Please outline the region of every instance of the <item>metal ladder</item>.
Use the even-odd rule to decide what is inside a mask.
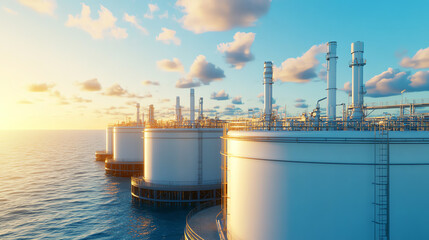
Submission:
[[[390,240],[390,228],[389,230],[390,222],[390,204],[390,192],[389,160],[389,136],[388,131],[384,130],[378,133],[379,137],[375,144],[375,153],[374,176],[374,236],[374,240]]]

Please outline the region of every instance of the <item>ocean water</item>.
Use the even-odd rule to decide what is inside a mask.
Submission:
[[[186,208],[171,207],[167,208],[153,207],[133,202],[130,193],[130,179],[106,176],[104,170],[104,163],[94,161],[94,151],[105,149],[105,140],[104,131],[76,131],[60,130],[50,131],[0,131],[0,239],[180,239],[183,233],[186,215],[190,209]]]

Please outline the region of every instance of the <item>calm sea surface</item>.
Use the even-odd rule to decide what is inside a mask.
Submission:
[[[130,179],[106,176],[104,170],[104,163],[94,161],[94,151],[105,149],[105,138],[104,131],[75,131],[60,130],[56,131],[0,131],[0,239],[180,239],[183,233],[185,222],[185,217],[190,208],[158,208],[133,203],[130,194]]]

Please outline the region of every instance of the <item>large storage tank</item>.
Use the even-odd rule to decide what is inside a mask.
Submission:
[[[143,132],[144,128],[141,126],[115,126],[113,130],[113,159],[107,159],[105,163],[105,168],[107,173],[117,176],[129,177],[130,176],[138,176],[142,175],[143,167]]]
[[[427,154],[429,147],[429,131],[410,131],[398,132],[392,131],[387,135],[369,131],[303,131],[299,132],[287,131],[229,131],[227,137],[227,171],[226,222],[228,239],[298,239],[302,240],[325,239],[373,239],[383,234],[384,230],[374,223],[377,219],[388,220],[390,239],[429,239],[429,228],[427,228],[429,191],[424,188],[429,184],[429,158]],[[387,179],[387,192],[373,184],[381,181],[377,178]],[[373,205],[380,201],[380,196],[387,193],[388,201]],[[388,159],[389,165],[379,164],[383,159]],[[384,167],[386,175],[382,175],[378,169]]]
[[[144,131],[144,153],[145,165],[143,178],[133,178],[132,185],[132,193],[135,198],[152,203],[171,203],[181,205],[215,200],[220,198],[221,166],[221,137],[224,131],[220,128],[146,128]]]

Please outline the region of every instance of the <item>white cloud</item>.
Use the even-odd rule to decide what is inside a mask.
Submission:
[[[242,97],[241,96],[237,96],[232,99],[232,103],[235,104],[239,105],[243,104],[242,99]]]
[[[175,36],[176,32],[176,31],[170,29],[164,28],[162,28],[162,32],[156,38],[157,41],[161,41],[166,44],[168,44],[172,43],[176,45],[180,45],[181,44],[181,40],[177,37]]]
[[[296,103],[294,106],[297,108],[308,108],[308,104],[304,103]]]
[[[201,33],[211,31],[223,31],[231,29],[235,27],[247,27],[252,25],[259,18],[268,12],[270,6],[271,0],[207,0],[203,1],[189,0],[177,0],[176,5],[182,8],[185,15],[180,20],[180,21],[185,29],[192,31],[196,33]]]
[[[132,93],[131,93],[127,90],[121,87],[119,84],[116,83],[106,89],[104,93],[102,93],[103,95],[110,96],[124,97],[131,98],[138,98],[140,99],[145,98],[149,98],[153,96],[149,93],[148,93],[144,95],[140,95]]]
[[[128,22],[135,26],[135,27],[141,31],[145,34],[148,35],[148,33],[147,29],[141,26],[138,22],[137,18],[135,16],[131,15],[127,14],[129,13],[124,13],[124,18],[123,16],[124,21]]]
[[[146,80],[142,82],[143,85],[148,86],[148,85],[159,86],[159,82],[147,80]]]
[[[93,39],[102,39],[106,37],[112,37],[118,39],[122,39],[127,38],[128,34],[127,35],[126,29],[116,26],[117,19],[108,9],[101,5],[100,6],[100,10],[98,11],[99,17],[98,19],[92,19],[90,15],[91,13],[90,7],[82,3],[82,10],[80,15],[78,14],[74,16],[70,14],[68,16],[68,20],[65,25],[69,27],[75,27],[83,30],[90,34]]]
[[[165,11],[164,13],[158,16],[160,19],[168,19],[169,16],[168,11]]]
[[[19,13],[11,9],[6,7],[2,7],[3,11],[4,11],[9,14],[13,15],[17,15]]]
[[[300,103],[307,101],[306,100],[301,98],[297,98],[295,101],[295,102]]]
[[[317,77],[316,69],[320,62],[316,58],[316,56],[322,53],[326,53],[326,44],[321,44],[312,46],[309,50],[300,57],[287,59],[282,63],[280,67],[274,66],[273,72],[274,76],[273,75],[274,80],[280,80],[284,82],[290,82],[303,83],[308,82],[313,79]]]
[[[420,49],[412,58],[406,57],[401,60],[400,65],[403,67],[412,68],[416,69],[429,68],[429,47],[425,49]]]
[[[157,62],[157,66],[161,69],[165,71],[174,72],[184,72],[184,68],[180,60],[176,58],[173,58],[173,60],[165,59],[158,61]]]
[[[191,78],[180,78],[176,83],[176,88],[186,88],[199,87],[201,85],[200,82],[197,81]]]
[[[226,93],[225,90],[221,89],[223,90],[220,90],[220,91],[216,93],[217,92],[213,92],[211,95],[211,99],[218,100],[228,100],[229,98],[229,94]]]
[[[154,12],[159,11],[159,7],[155,4],[148,4],[148,8],[149,8],[147,13],[144,16],[144,17],[149,19],[153,19],[154,15],[153,16]]]
[[[413,74],[396,69],[388,68],[389,69],[375,76],[365,83],[365,87],[367,92],[366,96],[373,97],[383,97],[396,95],[400,95],[402,90],[409,92],[429,91],[429,71],[420,71]],[[346,82],[341,90],[345,91],[350,94],[351,90],[351,82]]]
[[[49,15],[53,16],[56,8],[57,7],[56,0],[18,0],[18,2],[22,5],[29,7],[34,10],[40,13]]]
[[[39,83],[35,83],[37,84],[30,84],[27,89],[31,92],[47,92],[55,86],[55,84]]]
[[[227,43],[222,43],[217,46],[218,51],[225,54],[226,61],[230,64],[237,69],[243,68],[247,62],[252,61],[254,58],[253,54],[250,52],[250,48],[255,38],[255,33],[249,32],[250,33],[238,32],[234,36],[234,41]]]
[[[97,78],[93,78],[95,79],[91,79],[78,83],[82,91],[97,91],[101,90],[102,87]]]
[[[204,85],[207,85],[214,81],[222,80],[222,78],[225,78],[224,71],[220,68],[215,66],[214,64],[207,62],[206,58],[204,55],[200,55],[198,56],[197,56],[190,68],[189,76],[194,78],[198,78]]]

